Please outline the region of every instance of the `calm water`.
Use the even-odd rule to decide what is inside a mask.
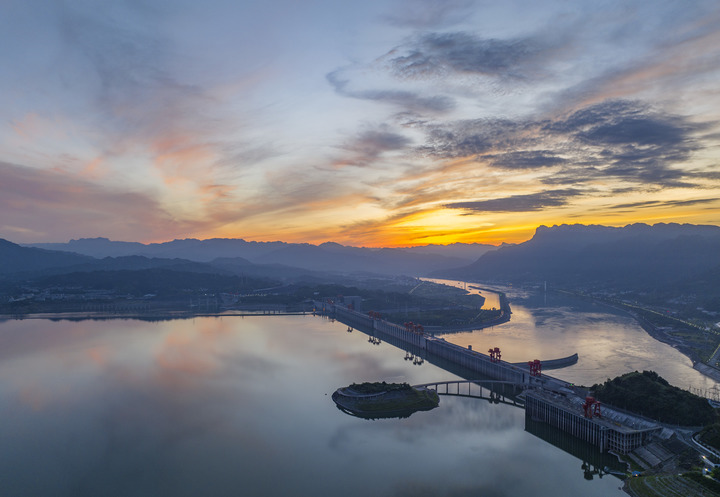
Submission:
[[[620,496],[620,481],[611,476],[585,481],[580,460],[525,431],[523,410],[473,399],[443,397],[439,408],[403,419],[368,421],[342,414],[329,398],[337,387],[355,382],[381,380],[417,383],[456,378],[431,364],[417,366],[403,359],[405,352],[385,343],[374,345],[359,331],[348,333],[343,324],[316,317],[225,317],[150,323],[132,320],[86,321],[13,320],[0,323],[0,495],[7,496],[304,496],[308,495],[379,496],[491,496]]]
[[[633,318],[627,314],[602,304],[566,296],[552,292],[531,292],[504,287],[510,301],[512,313],[510,322],[491,328],[469,332],[444,335],[446,339],[463,346],[472,345],[474,350],[483,351],[496,347],[501,349],[503,359],[513,362],[524,362],[535,359],[551,359],[568,356],[576,352],[580,357],[576,365],[560,370],[550,371],[549,374],[577,384],[592,385],[626,372],[648,370],[654,370],[672,384],[685,389],[692,387],[710,391],[719,387],[717,383],[693,369],[691,360],[672,347],[656,340],[646,333]]]

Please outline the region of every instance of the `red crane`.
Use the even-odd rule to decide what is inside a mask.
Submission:
[[[584,403],[582,405],[584,412],[585,417],[589,418],[598,417],[602,417],[601,412],[601,403],[591,396],[587,396]]]
[[[419,333],[423,333],[424,331],[424,327],[418,323],[414,323],[411,321],[409,322],[405,322],[404,324],[406,331],[410,332]]]
[[[533,360],[535,361],[529,361],[528,364],[530,372],[530,375],[536,377],[540,377],[542,368],[541,363],[538,359]]]

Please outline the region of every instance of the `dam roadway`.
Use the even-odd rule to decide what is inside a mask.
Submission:
[[[600,404],[569,382],[541,373],[538,363],[547,370],[549,365],[558,368],[574,364],[579,360],[577,354],[548,361],[533,361],[535,367],[527,363],[514,364],[501,360],[497,355],[488,355],[449,342],[442,338],[380,319],[376,313],[364,314],[337,303],[315,301],[315,312],[335,317],[339,321],[370,335],[376,340],[381,338],[389,343],[470,381],[482,382],[484,378],[512,384],[524,392],[526,416],[534,422],[546,423],[594,445],[602,452],[612,450],[622,454],[626,454],[647,443],[664,429],[656,423],[603,405],[601,411]]]
[[[511,363],[455,344],[421,331],[409,330],[403,326],[350,309],[343,305],[317,301],[315,305],[316,312],[333,316],[338,320],[348,325],[372,333],[381,333],[385,340],[400,348],[404,348],[418,355],[423,354],[430,361],[438,360],[444,364],[440,367],[450,370],[457,369],[462,370],[463,375],[474,374],[494,379],[532,386],[543,386],[550,389],[570,388],[571,383],[532,371],[528,363]],[[577,363],[578,359],[577,353],[564,358],[541,361],[543,369],[556,369]]]

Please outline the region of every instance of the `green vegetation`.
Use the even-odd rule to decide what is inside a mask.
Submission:
[[[226,292],[244,290],[276,284],[273,280],[253,279],[232,275],[226,275],[214,273],[176,270],[161,268],[153,268],[141,270],[119,270],[79,272],[46,277],[33,283],[38,286],[60,288],[66,293],[75,293],[80,294],[85,290],[111,290],[121,294],[139,295],[150,294],[155,294],[161,297],[173,297],[186,295],[189,289],[195,290],[201,288],[211,292]]]
[[[700,432],[699,437],[702,442],[716,449],[716,450],[720,450],[720,423],[714,423],[707,426]]]
[[[435,326],[464,327],[476,325],[480,326],[487,322],[499,318],[501,314],[501,310],[470,309],[461,307],[450,309],[423,310],[387,313],[385,315],[385,319],[398,324],[409,321],[417,323],[421,323],[425,326]]]
[[[359,384],[354,383],[347,388],[361,394],[372,394],[395,391],[408,391],[413,389],[408,383],[388,383],[384,382],[366,382]]]
[[[683,477],[687,478],[694,481],[702,486],[706,489],[712,491],[716,495],[720,495],[720,482],[710,478],[708,478],[697,472],[689,472],[683,474]]]
[[[717,483],[697,473],[686,473],[682,475],[654,475],[631,478],[627,480],[627,488],[630,495],[638,497],[662,497],[675,496],[682,497],[694,495],[698,496],[703,495],[706,497],[720,497],[720,491],[710,488],[713,483]]]
[[[690,426],[697,426],[709,424],[718,418],[714,408],[703,398],[671,385],[656,373],[651,371],[644,371],[640,374],[636,371],[608,380],[603,384],[597,384],[592,387],[596,398],[605,403],[629,410],[662,422]]]
[[[439,397],[436,391],[428,389],[417,389],[405,383],[394,383],[376,382],[370,383],[353,384],[344,389],[340,389],[333,394],[332,399],[341,407],[356,414],[365,415],[379,416],[397,413],[409,414],[418,410],[429,410],[439,405]],[[363,396],[377,394],[369,397]]]

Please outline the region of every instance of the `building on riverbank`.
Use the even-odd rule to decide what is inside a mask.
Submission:
[[[600,451],[611,451],[626,454],[647,443],[650,438],[659,434],[664,429],[659,425],[632,415],[622,413],[603,405],[600,415],[587,415],[583,405],[586,400],[574,393],[563,393],[540,389],[526,391],[526,415],[533,420],[547,423],[598,447]]]

